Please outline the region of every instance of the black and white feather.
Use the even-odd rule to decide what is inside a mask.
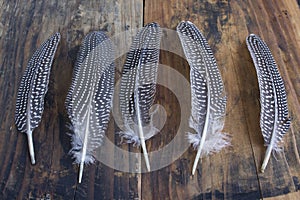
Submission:
[[[159,58],[159,53],[161,34],[161,29],[157,23],[149,23],[139,31],[135,37],[127,56],[125,64],[122,73],[120,89],[120,108],[124,125],[119,135],[128,142],[142,147],[146,164],[148,170],[150,170],[150,166],[146,148],[145,141],[155,135],[159,130],[153,126],[152,119],[153,113],[149,113],[154,100],[156,90],[157,74],[157,70]]]
[[[112,100],[114,88],[114,54],[111,40],[102,32],[96,32],[96,31],[88,34],[85,38],[80,48],[75,65],[72,82],[66,101],[66,107],[71,121],[74,134],[72,136],[72,148],[70,152],[75,159],[75,163],[80,164],[79,177],[79,183],[81,182],[84,164],[93,163],[94,161],[94,157],[93,153],[96,148],[100,147],[110,118],[110,111],[112,104]]]
[[[32,57],[29,61],[26,69],[23,76],[19,87],[16,101],[15,122],[18,130],[27,134],[29,151],[32,164],[35,164],[35,158],[33,142],[32,135],[33,130],[38,126],[41,120],[44,107],[44,98],[47,93],[50,73],[53,60],[58,44],[60,40],[60,33],[55,33],[38,48],[35,52]]]
[[[191,114],[189,122],[190,127],[195,130],[196,134],[188,133],[188,140],[193,146],[198,151],[193,165],[192,174],[194,174],[200,157],[203,157],[211,153],[219,151],[230,144],[228,135],[221,132],[223,128],[226,106],[226,99],[223,82],[214,57],[212,52],[205,38],[194,24],[188,21],[183,21],[177,26],[177,30],[185,55],[190,66],[190,78],[192,103]]]
[[[287,103],[287,97],[285,89],[284,83],[277,68],[276,63],[267,45],[261,38],[254,34],[251,34],[247,37],[246,42],[247,46],[253,60],[256,69],[258,80],[260,92],[261,113],[260,116],[260,125],[265,144],[267,148],[264,160],[261,169],[263,173],[270,158],[270,156],[272,151],[278,152],[282,150],[280,144],[283,140],[283,136],[288,130],[290,126],[291,122],[289,115]]]

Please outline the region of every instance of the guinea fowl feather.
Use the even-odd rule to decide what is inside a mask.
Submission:
[[[220,73],[217,66],[216,61],[210,48],[205,38],[194,24],[188,21],[182,21],[177,27],[177,32],[179,36],[185,55],[190,66],[190,78],[192,103],[189,125],[197,134],[188,133],[188,139],[189,141],[197,151],[197,152],[192,171],[193,176],[200,158],[215,152],[219,152],[223,148],[230,144],[228,135],[221,132],[223,128],[226,106],[226,98],[223,84]]]
[[[135,37],[130,49],[127,55],[125,64],[122,73],[120,89],[120,106],[123,122],[123,127],[120,136],[128,142],[138,146],[141,145],[143,150],[145,161],[148,171],[150,170],[150,166],[146,146],[145,141],[155,135],[159,130],[153,126],[152,119],[153,113],[150,113],[150,109],[153,103],[156,89],[157,71],[159,56],[159,52],[161,33],[161,29],[157,23],[149,23],[139,31]]]
[[[258,80],[260,92],[261,111],[260,118],[260,125],[265,144],[267,148],[264,160],[261,169],[263,173],[270,158],[270,156],[272,151],[278,152],[282,150],[279,144],[282,142],[284,134],[286,133],[290,126],[291,120],[288,115],[287,97],[283,81],[280,75],[275,61],[268,47],[264,41],[255,34],[250,34],[246,39],[246,43],[254,63],[256,69]]]
[[[85,38],[80,48],[74,69],[72,83],[66,99],[66,107],[71,121],[74,134],[72,136],[72,148],[70,152],[75,159],[75,164],[80,164],[79,175],[79,183],[81,182],[82,178],[84,164],[93,163],[95,159],[93,155],[95,149],[101,146],[102,140],[108,125],[112,103],[112,99],[114,87],[114,54],[111,41],[104,33],[95,31],[88,34]]]
[[[52,64],[53,60],[58,44],[60,40],[60,33],[55,33],[38,48],[35,52],[32,57],[29,61],[23,76],[19,87],[16,101],[15,122],[18,130],[27,134],[29,151],[32,164],[35,164],[35,158],[33,142],[32,135],[33,130],[38,126],[41,120],[44,107],[44,99],[48,89],[49,78]]]

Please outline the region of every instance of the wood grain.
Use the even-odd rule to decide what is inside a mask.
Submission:
[[[299,62],[299,38],[299,28],[294,21],[299,18],[299,6],[296,1],[279,2],[273,1],[175,1],[170,2],[155,0],[157,1],[147,1],[145,5],[145,23],[155,21],[166,27],[174,30],[179,22],[183,20],[189,20],[196,24],[207,38],[217,60],[225,85],[228,100],[226,121],[224,130],[232,135],[232,147],[217,154],[204,159],[198,169],[198,173],[195,177],[189,176],[190,167],[196,154],[191,151],[185,154],[178,160],[171,165],[168,173],[173,174],[179,169],[185,175],[183,185],[170,178],[168,185],[176,185],[176,187],[167,187],[170,199],[256,199],[264,197],[270,197],[299,191],[299,123],[297,115],[299,107],[299,88],[298,84]],[[259,126],[259,114],[260,110],[258,85],[254,66],[252,62],[245,44],[245,38],[252,32],[261,36],[269,45],[276,60],[288,92],[289,108],[294,119],[293,124],[285,139],[284,153],[273,157],[268,167],[268,171],[262,174],[257,170],[261,164],[265,150]],[[165,188],[165,177],[159,176],[157,188]],[[151,186],[144,185],[144,191],[151,191]],[[183,160],[187,162],[188,168],[182,165]],[[174,58],[171,66],[179,62]],[[166,58],[162,58],[161,63]]]
[[[139,0],[93,0],[89,1],[75,0],[63,2],[51,0],[47,1],[14,1],[2,0],[0,4],[0,139],[0,199],[262,199],[298,199],[300,187],[300,75],[300,8],[299,1],[293,0],[282,1],[268,0],[246,1],[206,0],[172,0],[168,1],[158,0],[145,1]],[[66,127],[69,122],[64,106],[64,102],[71,80],[73,67],[81,41],[88,32],[101,29],[112,37],[122,33],[117,39],[116,82],[119,78],[125,56],[124,52],[132,40],[133,32],[147,23],[156,21],[164,28],[160,63],[174,69],[188,81],[189,77],[189,67],[184,57],[178,38],[172,34],[175,30],[178,23],[183,20],[189,20],[196,24],[207,38],[215,56],[223,78],[228,99],[227,111],[224,131],[230,133],[232,138],[232,146],[214,155],[202,159],[195,176],[191,176],[191,169],[196,152],[190,147],[182,154],[178,155],[178,149],[184,146],[186,141],[183,137],[169,153],[174,162],[156,171],[140,174],[124,172],[112,169],[100,162],[85,167],[82,185],[77,183],[78,166],[72,164],[72,159],[68,153],[70,149],[70,138]],[[271,159],[264,174],[260,174],[258,170],[261,164],[265,151],[259,125],[259,114],[260,110],[259,93],[255,69],[245,44],[245,39],[249,33],[258,34],[270,47],[286,86],[290,113],[293,119],[292,125],[285,137],[284,152]],[[32,167],[28,154],[26,136],[15,129],[14,116],[16,94],[19,83],[28,61],[37,47],[52,34],[58,30],[62,36],[51,71],[49,89],[45,99],[45,108],[41,124],[33,133],[37,164]],[[188,131],[179,129],[181,124],[187,125],[188,113],[183,113],[180,108],[181,104],[188,108],[189,88],[185,88],[172,74],[167,74],[163,77],[167,84],[178,84],[177,88],[185,98],[181,103],[171,89],[160,84],[157,88],[156,102],[163,106],[168,118],[160,133],[146,142],[150,153],[162,149],[174,139],[179,133]],[[120,143],[120,138],[114,134],[120,130],[112,119],[107,132],[108,139],[126,151],[139,152],[141,150]],[[125,156],[123,165],[130,165],[129,158]],[[111,151],[109,156],[114,157],[116,152]],[[163,163],[163,158],[158,162]]]
[[[99,163],[87,167],[84,171],[83,183],[78,185],[76,181],[78,168],[72,164],[72,160],[68,153],[70,149],[70,138],[67,134],[66,126],[69,121],[64,108],[64,102],[71,80],[73,67],[80,44],[87,33],[94,30],[102,30],[111,36],[130,28],[134,29],[142,26],[142,16],[143,2],[139,0],[134,1],[109,1],[101,0],[98,1],[1,1],[0,12],[1,17],[0,28],[1,37],[0,46],[1,51],[0,60],[1,64],[0,71],[1,76],[0,81],[1,96],[0,106],[1,110],[0,159],[1,164],[0,177],[1,182],[0,189],[0,199],[96,199],[100,196],[104,199],[128,199],[133,196],[137,196],[136,177],[126,173],[121,176],[114,174],[114,170]],[[30,57],[38,46],[53,33],[58,31],[62,34],[62,38],[57,50],[50,77],[49,89],[45,101],[45,108],[41,124],[33,133],[37,164],[32,166],[28,157],[27,142],[24,134],[18,133],[14,125],[14,116],[16,92],[20,79]],[[124,38],[119,45],[124,45],[131,42],[131,38]],[[112,122],[109,129],[114,142],[114,123]]]

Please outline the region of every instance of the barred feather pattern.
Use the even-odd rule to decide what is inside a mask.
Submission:
[[[192,103],[191,111],[191,115],[189,123],[190,127],[195,130],[196,134],[188,133],[188,140],[197,151],[197,153],[192,172],[194,174],[200,157],[203,157],[212,153],[219,151],[230,144],[229,138],[227,134],[221,132],[223,128],[226,106],[226,98],[222,79],[212,52],[205,38],[194,24],[188,21],[183,21],[177,26],[177,30],[185,55],[190,66],[190,78]]]
[[[50,73],[53,60],[57,47],[60,40],[60,33],[55,33],[40,46],[35,52],[32,57],[29,61],[21,81],[18,91],[16,102],[15,119],[15,123],[18,130],[27,134],[29,150],[32,164],[35,164],[34,148],[33,146],[32,133],[34,129],[38,126],[41,120],[44,107],[44,98],[47,93]]]
[[[75,163],[80,164],[79,179],[80,183],[82,178],[83,164],[94,163],[94,158],[93,154],[95,149],[101,146],[102,141],[109,122],[114,86],[114,54],[111,40],[102,32],[97,31],[88,34],[85,38],[80,48],[75,65],[71,87],[70,88],[66,100],[66,106],[72,125],[74,134],[72,136],[72,148],[70,152],[75,159]]]
[[[125,64],[122,73],[120,88],[120,108],[124,124],[120,133],[120,136],[128,142],[126,143],[132,143],[137,146],[142,145],[148,171],[151,167],[147,162],[147,151],[145,145],[145,141],[158,133],[158,129],[153,126],[152,119],[153,113],[150,113],[150,109],[153,104],[156,90],[157,75],[157,71],[159,56],[159,52],[161,33],[161,29],[157,23],[149,23],[139,31],[135,37],[127,56]]]
[[[282,150],[280,143],[282,142],[284,134],[288,131],[291,123],[291,120],[289,116],[287,102],[287,97],[284,84],[279,72],[275,61],[272,55],[270,50],[266,44],[261,38],[254,34],[251,34],[247,37],[246,42],[247,46],[253,60],[256,69],[258,80],[260,92],[261,111],[260,118],[260,125],[265,144],[268,148],[267,147],[266,155],[261,171],[263,172],[265,169],[271,154],[272,150],[278,152]]]

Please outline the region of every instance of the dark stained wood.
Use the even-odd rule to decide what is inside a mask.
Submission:
[[[151,191],[144,195],[150,195],[154,187],[157,191],[164,190],[159,194],[151,194],[154,199],[161,195],[165,195],[171,199],[255,199],[280,195],[290,193],[289,198],[298,199],[298,193],[292,194],[299,190],[300,163],[299,156],[299,110],[299,62],[299,27],[296,19],[299,19],[299,6],[296,1],[279,2],[275,1],[164,1],[156,0],[146,1],[144,22],[157,21],[163,27],[175,30],[178,23],[183,20],[189,20],[196,24],[207,38],[209,43],[212,48],[225,83],[226,92],[228,97],[227,113],[224,131],[230,133],[232,137],[232,147],[222,151],[218,154],[203,159],[198,168],[198,172],[194,177],[190,176],[191,165],[193,164],[195,153],[190,150],[183,155],[169,167],[153,173],[144,175],[146,180],[153,178],[158,179],[155,184],[144,184],[143,191]],[[290,113],[294,120],[291,128],[285,137],[284,152],[276,157],[272,157],[265,173],[261,174],[259,170],[265,151],[259,125],[259,93],[255,69],[248,52],[245,42],[246,35],[253,32],[261,36],[268,44],[276,60],[287,89]],[[169,65],[176,68],[179,59],[174,57]],[[161,55],[161,62],[164,63],[171,55]],[[167,177],[163,176],[164,173],[169,173],[171,177],[166,181]],[[185,75],[186,63],[180,71]],[[174,179],[174,174],[178,175],[178,170],[180,179]]]
[[[65,133],[69,132],[66,127],[69,122],[64,106],[65,99],[71,80],[73,67],[79,46],[87,33],[94,30],[102,30],[111,36],[131,28],[133,29],[142,27],[142,16],[143,2],[139,0],[135,1],[99,1],[1,1],[0,42],[1,53],[0,58],[0,87],[1,91],[0,98],[1,119],[0,150],[0,160],[1,164],[0,175],[0,199],[100,199],[127,199],[133,196],[137,196],[136,177],[126,173],[117,176],[112,169],[98,162],[94,165],[86,166],[84,172],[83,183],[78,186],[77,179],[78,167],[72,164],[72,159],[68,153],[70,149],[70,137]],[[16,92],[23,72],[31,55],[38,46],[53,33],[59,31],[62,37],[56,54],[51,73],[49,88],[45,101],[45,108],[41,124],[33,133],[37,164],[32,167],[28,154],[26,136],[17,131],[14,124],[14,116]],[[110,139],[114,142],[114,123],[112,122],[109,127]],[[131,38],[124,38],[119,44],[121,48],[125,44],[131,42]]]
[[[284,1],[266,0],[251,1],[199,0],[175,0],[165,1],[161,0],[79,1],[5,1],[0,1],[0,162],[0,199],[261,199],[299,199],[300,181],[300,81],[299,77],[300,71],[300,8],[299,1],[293,0]],[[77,183],[78,166],[72,164],[73,160],[68,153],[70,149],[70,136],[66,134],[69,121],[64,106],[65,97],[71,81],[73,67],[81,41],[88,32],[95,30],[103,30],[111,37],[128,30],[117,42],[117,55],[121,55],[116,61],[116,82],[119,78],[125,56],[124,50],[130,43],[135,29],[154,21],[158,22],[164,30],[160,59],[160,63],[174,69],[189,81],[189,67],[184,57],[177,37],[171,34],[181,20],[189,20],[196,24],[206,37],[214,53],[224,81],[228,100],[226,119],[224,131],[232,135],[232,146],[214,155],[202,159],[195,176],[191,176],[191,170],[196,152],[190,147],[179,156],[177,150],[187,144],[183,134],[188,131],[187,124],[189,113],[181,112],[181,104],[189,110],[189,89],[176,79],[177,88],[185,98],[181,102],[169,88],[161,85],[157,88],[156,102],[163,106],[167,115],[167,120],[159,134],[146,142],[150,153],[164,148],[168,144],[181,132],[180,141],[168,154],[175,161],[156,171],[140,174],[122,172],[111,168],[100,162],[85,167],[82,184]],[[293,122],[291,128],[285,136],[284,152],[271,158],[264,175],[259,172],[265,151],[259,125],[259,93],[255,69],[245,44],[245,38],[250,33],[256,33],[264,39],[270,48],[276,61],[287,90],[289,107]],[[45,99],[45,109],[41,124],[33,133],[37,164],[32,167],[28,154],[26,135],[17,132],[14,122],[15,98],[20,80],[28,61],[37,47],[52,34],[58,31],[62,34],[62,38],[57,51],[51,72],[49,90]],[[141,150],[120,143],[120,138],[114,134],[120,130],[114,120],[111,120],[107,133],[108,139],[126,151],[139,152]],[[174,84],[174,76],[166,73],[163,78],[167,84]],[[125,166],[129,164],[129,154],[123,161]],[[113,158],[116,152],[113,150],[108,153]],[[156,163],[164,163],[163,157]],[[143,166],[143,157],[140,161]]]

